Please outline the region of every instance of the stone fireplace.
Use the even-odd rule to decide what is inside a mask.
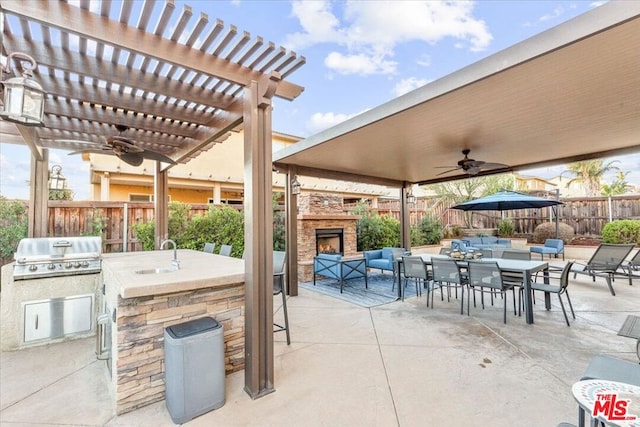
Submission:
[[[313,258],[319,253],[325,253],[340,254],[346,257],[357,255],[357,246],[356,223],[362,217],[355,215],[351,215],[344,212],[342,196],[322,193],[305,193],[298,196],[297,232],[298,236],[298,267],[299,281],[311,281],[313,277]]]

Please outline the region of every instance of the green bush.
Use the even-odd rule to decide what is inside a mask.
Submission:
[[[229,244],[233,246],[232,256],[241,257],[244,250],[244,218],[243,213],[227,206],[219,208],[212,206],[206,214],[193,216],[189,221],[188,214],[191,207],[185,204],[174,202],[169,205],[168,236],[175,241],[178,248],[202,250],[205,242],[213,242],[218,245]],[[154,250],[155,246],[154,240],[155,236],[155,221],[150,221],[132,226],[137,237],[141,241],[144,250]]]
[[[380,218],[382,226],[382,234],[381,247],[399,247],[401,239],[400,238],[400,222],[392,216],[386,215],[381,215]]]
[[[443,231],[443,238],[450,239],[454,239],[458,238],[463,237],[464,233],[462,228],[458,225],[453,225],[451,226],[445,227]]]
[[[400,222],[391,216],[386,215],[366,214],[357,223],[356,227],[357,231],[357,243],[358,251],[362,251],[374,249],[378,249],[384,247],[397,247],[400,243]]]
[[[512,237],[515,233],[515,227],[513,221],[509,218],[504,218],[499,221],[497,225],[498,231],[498,237]]]
[[[422,236],[423,244],[431,245],[440,243],[440,242],[443,237],[443,225],[439,220],[435,219],[428,215],[425,215],[422,220],[419,227]]]
[[[10,201],[0,195],[0,262],[2,266],[5,262],[10,262],[20,240],[28,236],[28,214],[26,205],[19,201]]]
[[[197,250],[202,250],[206,242],[211,242],[216,243],[217,247],[224,244],[232,245],[232,256],[237,257],[241,257],[244,250],[244,216],[242,212],[228,206],[218,207],[211,206],[206,214],[194,216],[188,223],[186,229],[180,239],[175,241],[179,247]]]
[[[546,222],[537,226],[534,231],[533,236],[533,243],[544,243],[545,240],[549,238],[556,238],[556,227],[555,222]],[[558,232],[558,238],[562,240],[566,244],[570,243],[575,235],[574,229],[570,226],[564,223],[559,223]]]
[[[604,225],[602,232],[603,241],[604,243],[623,244],[627,244],[631,243],[640,245],[640,220],[617,220]]]

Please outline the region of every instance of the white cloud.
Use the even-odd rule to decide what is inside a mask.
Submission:
[[[338,124],[348,119],[354,115],[338,114],[331,112],[326,113],[314,113],[311,117],[306,123],[306,128],[313,134]]]
[[[385,61],[383,57],[374,57],[363,54],[349,55],[344,55],[338,52],[331,52],[325,59],[324,63],[329,68],[341,74],[357,74],[361,75],[380,74],[388,74],[396,72],[397,63],[393,61]]]
[[[411,77],[409,78],[400,80],[393,88],[393,93],[395,97],[397,97],[409,92],[428,83],[428,79],[419,79],[415,77]]]
[[[456,39],[458,44],[472,51],[479,51],[485,49],[493,39],[484,21],[473,18],[473,2],[405,1],[372,1],[358,0],[345,2],[342,18],[332,10],[333,3],[327,1],[297,0],[292,3],[292,13],[299,21],[303,31],[288,35],[286,45],[292,49],[300,49],[321,43],[334,43],[345,49],[345,53],[332,52],[325,61],[325,65],[339,73],[380,73],[391,74],[396,71],[396,63],[387,59],[393,56],[396,45],[416,41],[434,44],[448,37]]]

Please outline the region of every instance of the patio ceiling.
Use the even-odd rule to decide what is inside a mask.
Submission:
[[[117,2],[119,9],[109,0],[103,0],[89,11],[90,0],[79,0],[79,8],[64,1],[2,1],[2,56],[18,51],[32,56],[39,64],[33,75],[48,94],[45,104],[45,127],[25,128],[0,120],[0,131],[3,143],[27,144],[38,158],[42,148],[77,150],[88,147],[81,141],[103,143],[107,137],[119,134],[115,126],[121,124],[130,128],[122,134],[141,147],[167,155],[178,163],[185,163],[227,136],[228,131],[241,125],[243,114],[243,90],[252,80],[259,81],[274,75],[278,82],[275,95],[292,101],[304,88],[283,80],[305,63],[305,58],[245,32],[241,33],[233,26],[226,27],[221,21],[210,22],[206,14],[195,15],[187,5],[178,13],[174,1]]]
[[[446,170],[437,166],[455,166],[462,157],[462,149],[472,149],[469,157],[487,162],[507,164],[508,168],[484,171],[479,175],[571,162],[615,154],[640,152],[640,2],[610,2],[574,19],[445,77],[275,153],[274,162],[282,169],[294,168],[300,174],[399,186],[405,183],[431,183],[468,177],[460,171],[439,175]]]

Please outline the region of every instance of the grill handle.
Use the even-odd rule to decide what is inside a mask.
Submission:
[[[53,247],[71,247],[72,245],[72,243],[70,241],[66,240],[59,240],[53,243]]]

